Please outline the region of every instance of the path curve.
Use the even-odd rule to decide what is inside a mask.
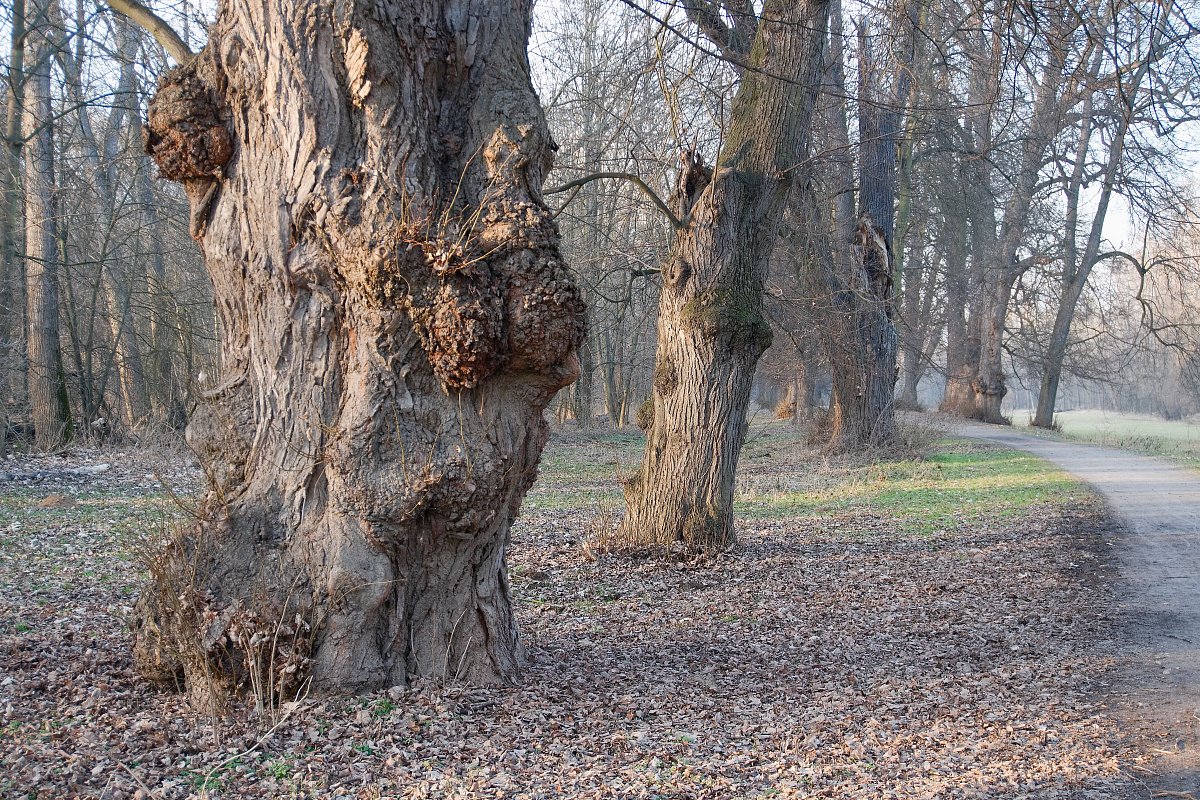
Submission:
[[[1125,529],[1115,536],[1116,562],[1121,579],[1117,594],[1121,638],[1116,647],[1124,677],[1114,697],[1114,709],[1124,724],[1167,735],[1156,750],[1155,776],[1148,781],[1149,796],[1195,797],[1200,800],[1200,474],[1159,459],[1117,449],[1045,439],[997,426],[963,424],[955,431],[961,435],[1025,451],[1045,459],[1092,485],[1101,494]]]

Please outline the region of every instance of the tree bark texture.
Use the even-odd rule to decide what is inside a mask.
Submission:
[[[730,113],[729,128],[714,170],[707,169],[694,154],[686,155],[672,208],[678,219],[688,218],[663,266],[651,419],[641,471],[625,483],[627,510],[622,530],[629,539],[657,548],[681,547],[693,551],[720,551],[735,542],[732,509],[735,470],[746,431],[746,416],[755,364],[772,339],[770,326],[763,316],[763,289],[781,218],[810,123],[825,34],[828,3],[823,0],[770,1],[765,4]]]
[[[59,331],[58,240],[54,169],[54,152],[49,49],[52,45],[43,28],[29,34],[31,68],[24,80],[25,170],[24,174],[25,264],[28,329],[27,333],[28,393],[36,446],[41,449],[54,449],[66,442],[70,432],[70,408],[62,362]]]
[[[145,675],[168,680],[182,672],[194,699],[204,704],[248,686],[282,698],[309,684],[317,691],[356,691],[407,683],[414,674],[488,684],[514,681],[521,658],[504,558],[511,523],[534,476],[547,431],[542,412],[554,393],[577,377],[576,349],[584,332],[582,301],[558,253],[558,234],[540,195],[554,147],[530,82],[526,51],[531,3],[526,0],[332,2],[226,0],[203,53],[163,78],[149,110],[145,141],[163,177],[183,182],[192,204],[191,224],[212,279],[222,334],[220,375],[189,423],[186,437],[207,471],[209,486],[199,522],[165,549],[140,602],[135,654]]]
[[[6,111],[0,153],[0,314],[0,353],[5,367],[3,383],[0,387],[4,419],[0,421],[7,431],[12,405],[27,389],[25,353],[20,345],[24,335],[24,272],[19,250],[19,243],[22,226],[22,200],[18,185],[23,142],[22,123],[25,41],[25,0],[13,0],[11,17],[9,61],[6,84]]]

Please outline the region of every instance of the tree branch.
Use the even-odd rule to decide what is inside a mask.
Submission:
[[[1123,259],[1128,261],[1139,273],[1143,272],[1145,268],[1140,260],[1127,252],[1119,250],[1114,250],[1098,254],[1095,258],[1095,263],[1110,259]]]
[[[108,4],[112,10],[124,16],[132,22],[146,30],[179,65],[189,62],[195,55],[184,41],[170,25],[149,8],[136,0],[109,0]]]
[[[546,195],[561,193],[584,185],[598,179],[620,179],[629,181],[635,184],[669,220],[673,228],[677,230],[682,228],[684,224],[670,209],[645,181],[635,174],[619,172],[597,172],[574,180],[559,186],[542,191]],[[568,201],[574,198],[574,193]]]
[[[740,48],[732,30],[722,19],[717,9],[707,0],[690,0],[683,5],[686,15],[699,29],[703,35],[719,48],[726,58],[732,61],[744,59],[748,54],[748,43],[744,51]]]

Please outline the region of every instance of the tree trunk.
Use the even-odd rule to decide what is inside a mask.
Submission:
[[[895,138],[898,132],[898,112],[886,101],[872,102],[877,76],[865,29],[860,31],[859,180],[858,222],[851,222],[844,202],[835,214],[835,256],[827,262],[836,269],[825,277],[830,302],[825,324],[832,382],[830,449],[851,450],[890,442],[895,434],[894,401],[898,339],[893,322],[893,236],[895,213],[896,183]],[[836,90],[845,86],[841,48],[834,48],[830,74]],[[848,141],[844,111],[834,108],[833,133],[837,141]],[[843,166],[838,182],[844,194],[851,183]],[[840,7],[833,23],[834,39],[841,39]]]
[[[939,411],[969,418],[974,409],[974,394],[972,388],[979,362],[978,312],[970,313],[971,309],[977,308],[978,298],[975,289],[979,283],[974,280],[975,263],[968,260],[967,231],[968,213],[945,214],[946,260],[945,280],[946,294],[946,383]],[[972,196],[964,187],[970,183],[962,179],[957,186],[947,186],[947,194],[952,198],[961,200],[963,206],[969,209],[968,198]],[[968,172],[964,169],[959,175],[964,178]]]
[[[1065,297],[1061,299],[1044,362],[1035,415],[1029,423],[1033,426],[1049,429],[1055,428],[1054,416],[1059,385],[1065,360],[1072,316],[1078,297],[1076,292],[1076,299],[1070,303],[1071,314],[1064,313],[1068,301]],[[1073,287],[1065,286],[1064,294],[1071,291]]]
[[[725,549],[735,541],[732,519],[734,476],[747,425],[746,415],[755,365],[771,340],[771,328],[763,316],[763,288],[780,221],[810,122],[828,14],[827,0],[767,0],[759,24],[731,110],[729,126],[714,172],[709,170],[691,153],[685,160],[673,209],[681,220],[690,214],[663,266],[651,419],[641,471],[625,483],[627,510],[622,530],[632,539],[650,546],[712,552]]]
[[[922,410],[919,399],[918,386],[921,375],[920,363],[921,349],[919,341],[904,339],[901,343],[902,364],[900,378],[900,384],[896,399],[897,408],[910,411],[918,411]]]
[[[978,369],[971,385],[970,418],[993,424],[1010,424],[1002,414],[1001,406],[1007,390],[1006,377],[1003,368],[1003,337],[1012,287],[1003,281],[992,285],[986,297],[980,321],[981,331]]]
[[[13,0],[9,64],[6,85],[6,114],[0,152],[0,316],[0,364],[4,377],[0,389],[0,406],[3,410],[3,431],[7,432],[12,408],[27,391],[25,356],[22,346],[24,318],[24,279],[22,259],[19,250],[19,233],[22,227],[22,201],[19,185],[19,178],[23,137],[22,131],[25,40],[25,0]]]
[[[902,332],[900,339],[900,351],[901,359],[900,384],[896,400],[896,408],[913,411],[922,410],[918,390],[926,362],[924,356],[928,340],[933,336],[931,315],[932,299],[935,290],[925,264],[922,247],[917,247],[903,267]],[[898,245],[895,249],[899,251],[903,245]]]
[[[590,430],[593,426],[593,381],[594,359],[590,341],[585,340],[579,344],[578,357],[580,365],[580,376],[574,386],[573,401],[573,414],[581,430]]]
[[[1075,26],[1080,24],[1078,18],[1072,18],[1066,30],[1055,31],[1048,39],[1049,47],[1035,95],[1028,131],[1023,140],[1010,194],[1005,205],[1000,231],[982,274],[984,305],[980,320],[980,358],[977,374],[973,384],[974,408],[969,417],[993,424],[1009,424],[1000,411],[1007,388],[1002,360],[1006,318],[1013,288],[1031,261],[1018,259],[1018,252],[1026,230],[1046,150],[1061,129],[1062,70],[1065,62],[1065,51]]]
[[[61,355],[59,332],[58,239],[54,189],[54,156],[49,49],[52,45],[43,28],[29,35],[32,68],[26,76],[24,89],[25,171],[25,242],[27,315],[28,391],[36,447],[47,450],[59,447],[70,437],[70,408]]]
[[[370,2],[226,0],[203,53],[164,77],[149,110],[146,142],[164,177],[183,182],[192,204],[191,224],[212,278],[222,333],[220,376],[187,426],[187,438],[207,471],[209,486],[198,522],[161,555],[139,603],[136,656],[144,675],[167,680],[182,671],[194,700],[206,705],[244,687],[269,700],[292,695],[308,683],[316,691],[359,691],[407,683],[411,675],[505,684],[516,679],[522,655],[511,610],[505,555],[511,523],[533,478],[548,431],[542,413],[553,394],[577,376],[576,348],[583,337],[583,306],[558,252],[558,234],[540,194],[554,147],[530,82],[526,50],[531,4],[525,0]]]
[[[785,401],[791,408],[791,420],[793,424],[799,425],[808,421],[811,416],[815,404],[814,387],[810,366],[802,355],[797,361],[794,375],[788,389]]]

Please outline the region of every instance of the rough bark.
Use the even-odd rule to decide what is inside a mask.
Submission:
[[[658,337],[649,428],[641,470],[625,484],[627,510],[622,529],[627,538],[655,547],[718,552],[735,542],[732,515],[734,473],[746,430],[746,416],[755,364],[770,342],[771,328],[763,316],[763,290],[769,259],[809,125],[821,61],[828,5],[824,0],[770,1],[765,4],[731,110],[729,127],[714,170],[707,169],[693,153],[686,156],[672,210],[679,219],[688,218],[662,268],[663,287],[659,306]]]
[[[53,449],[62,445],[70,435],[70,408],[62,362],[59,334],[58,237],[54,192],[54,152],[49,50],[52,44],[43,28],[29,34],[31,68],[27,73],[24,85],[25,170],[24,174],[25,264],[28,329],[27,334],[28,393],[36,446],[41,449]]]
[[[6,85],[6,113],[4,121],[3,140],[0,144],[0,314],[0,353],[4,359],[3,410],[4,419],[0,421],[7,428],[14,400],[26,392],[25,356],[20,347],[24,317],[23,267],[19,250],[22,208],[22,200],[18,185],[23,141],[22,124],[25,42],[25,0],[13,0],[10,30],[10,51]]]
[[[486,683],[514,681],[521,661],[504,558],[511,522],[531,482],[547,435],[542,411],[556,391],[577,376],[575,350],[583,335],[583,305],[557,250],[557,232],[540,194],[554,147],[530,83],[526,46],[531,4],[523,0],[480,2],[250,2],[226,0],[203,53],[164,77],[150,108],[145,141],[164,178],[183,182],[192,204],[191,224],[212,278],[222,336],[220,375],[189,423],[186,437],[209,474],[201,520],[165,551],[140,602],[135,655],[145,675],[167,680],[182,672],[194,700],[219,701],[240,687],[263,687],[277,699],[310,684],[316,691],[356,691],[406,683],[413,674]]]

